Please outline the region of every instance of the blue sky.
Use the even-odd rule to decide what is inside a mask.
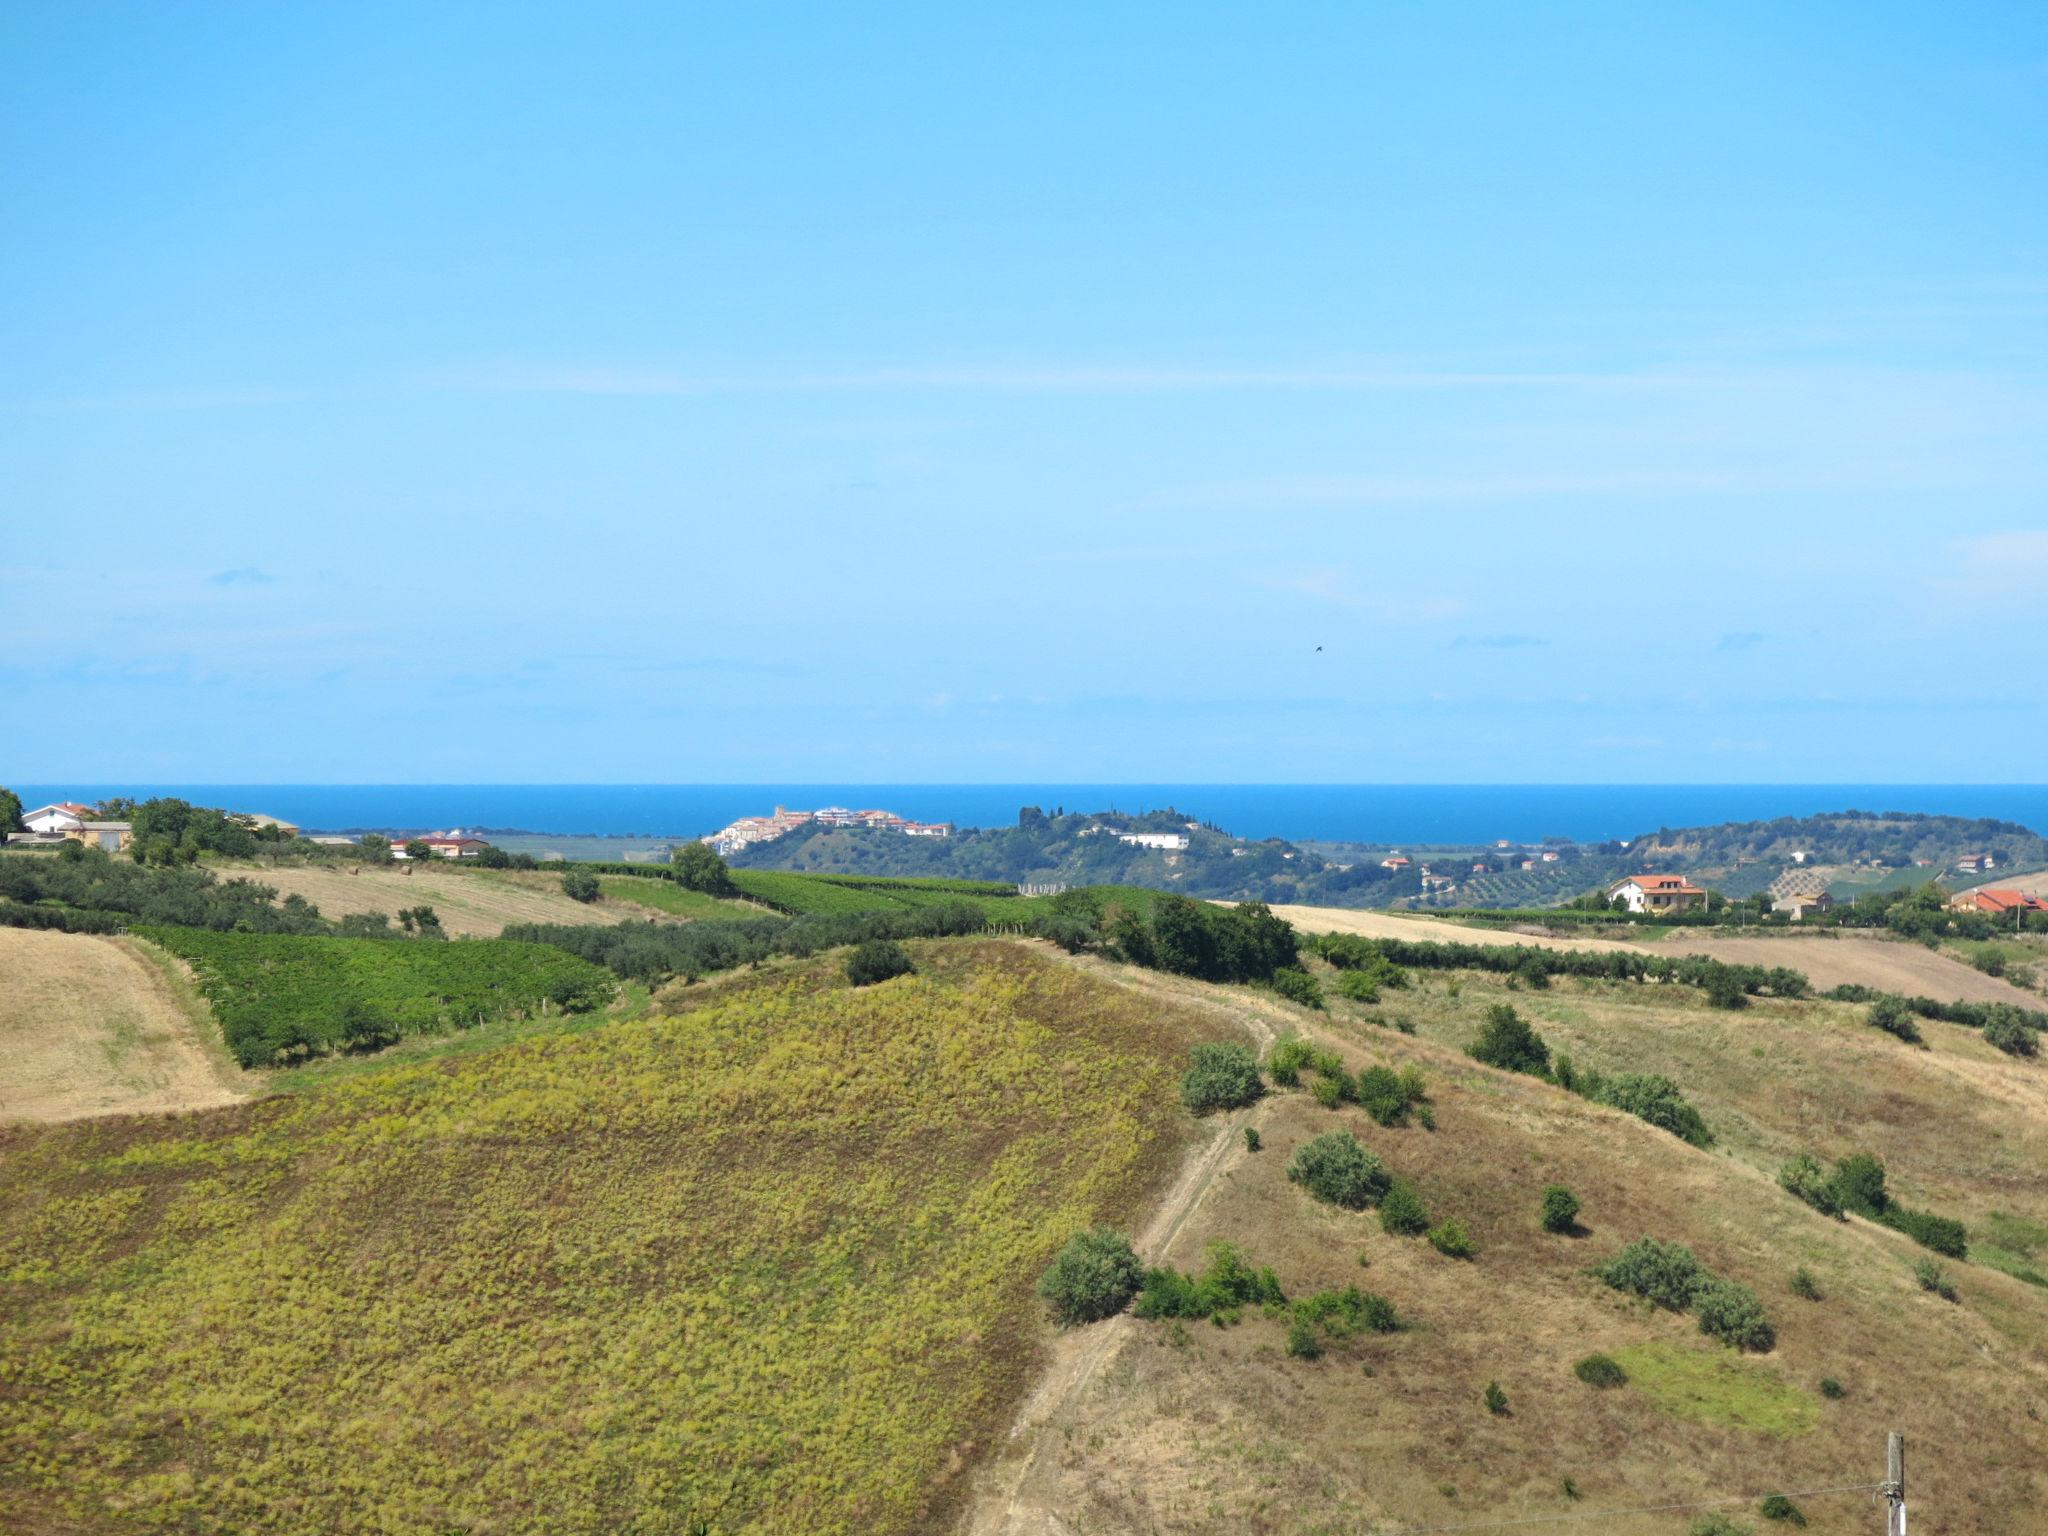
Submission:
[[[0,692],[0,775],[24,781],[2004,781],[2048,778],[2048,11],[2036,5],[699,7],[695,6],[0,6]]]

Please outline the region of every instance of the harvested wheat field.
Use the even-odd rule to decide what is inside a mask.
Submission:
[[[170,967],[127,939],[0,928],[0,1095],[0,1120],[59,1121],[104,1114],[201,1108],[237,1102],[246,1092],[241,1074],[228,1062],[198,999],[185,994]]]
[[[1336,932],[1419,941],[1533,946],[1548,949],[1596,951],[1633,950],[1656,955],[1699,954],[1730,963],[1788,967],[1804,972],[1818,991],[1849,983],[1945,1001],[2009,1002],[2022,1007],[2038,1007],[2038,998],[1949,956],[1908,941],[1873,937],[1823,934],[1740,936],[1681,929],[1649,943],[1524,933],[1512,929],[1383,912],[1282,905],[1273,910],[1303,932]]]
[[[1296,1354],[1289,1320],[1249,1305],[1232,1326],[1124,1317],[1059,1336],[1065,1360],[979,1480],[971,1536],[1394,1532],[1575,1519],[1604,1536],[1679,1536],[1694,1511],[1624,1512],[1746,1494],[1725,1511],[1755,1529],[1763,1495],[1790,1493],[1814,1536],[1863,1536],[1890,1428],[1907,1434],[1917,1527],[1954,1536],[2017,1536],[2048,1531],[2048,1290],[1981,1264],[1949,1261],[1957,1302],[1921,1289],[1913,1270],[1926,1251],[1873,1222],[1828,1219],[1781,1192],[1766,1169],[1801,1143],[1829,1157],[1856,1146],[1886,1155],[1903,1197],[1972,1216],[1997,1204],[2048,1240],[2048,1068],[1998,1057],[1961,1030],[1922,1053],[1859,1026],[1843,1005],[1666,1012],[1661,989],[1561,986],[1532,996],[1433,977],[1374,1008],[1294,1016],[1301,1031],[1341,1052],[1349,1069],[1419,1067],[1435,1124],[1378,1125],[1355,1105],[1325,1108],[1306,1090],[1282,1089],[1214,1125],[1214,1176],[1145,1260],[1200,1271],[1210,1243],[1229,1242],[1274,1273],[1290,1302],[1355,1286],[1391,1301],[1399,1329],[1324,1335]],[[1537,1080],[1480,1066],[1462,1053],[1487,1005],[1507,999],[1584,1062],[1670,1071],[1722,1139],[1711,1151]],[[1642,1235],[1686,1243],[1715,1274],[1754,1289],[1776,1334],[1770,1349],[1743,1354],[1703,1334],[1695,1318],[1623,1296],[1591,1271]],[[1318,1203],[1286,1176],[1295,1149],[1331,1128],[1346,1127],[1419,1191],[1431,1222],[1461,1222],[1476,1252],[1449,1258],[1422,1236],[1390,1235],[1374,1215]],[[1538,1222],[1543,1189],[1565,1184],[1584,1202],[1574,1233],[1549,1233]],[[1578,1379],[1573,1366],[1596,1351],[1619,1361],[1626,1382],[1604,1390]],[[1804,1265],[1821,1299],[1795,1296],[1788,1277]],[[1400,1012],[1419,1028],[1412,1036],[1368,1022]],[[1505,1396],[1497,1413],[1482,1400],[1490,1382]]]
[[[278,867],[221,868],[221,879],[246,878],[277,889],[280,896],[299,895],[316,906],[324,917],[335,919],[358,913],[396,914],[400,909],[425,904],[433,907],[447,933],[460,937],[497,937],[507,925],[526,923],[592,924],[659,917],[641,905],[602,898],[586,905],[562,894],[560,872],[485,870],[421,863],[381,867],[283,865]]]

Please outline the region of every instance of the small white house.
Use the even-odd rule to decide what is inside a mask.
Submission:
[[[22,819],[25,829],[32,833],[67,834],[80,830],[95,814],[92,808],[73,802],[58,802],[23,813]]]
[[[1117,834],[1117,840],[1134,846],[1171,851],[1183,850],[1189,847],[1190,839],[1187,835],[1178,833],[1136,832]]]
[[[1678,875],[1647,874],[1625,878],[1607,888],[1608,901],[1621,900],[1629,911],[1635,913],[1683,910],[1704,902],[1707,893]]]

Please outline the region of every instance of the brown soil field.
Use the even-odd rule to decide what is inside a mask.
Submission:
[[[1273,910],[1304,932],[1341,932],[1424,941],[1537,946],[1542,948],[1607,951],[1632,949],[1654,954],[1700,954],[1731,963],[1789,967],[1804,972],[1819,991],[1850,983],[1946,1001],[2008,1002],[2023,1007],[2038,1007],[2038,998],[1949,956],[1913,943],[1876,937],[1824,935],[1742,936],[1682,930],[1644,944],[1600,938],[1557,937],[1393,913],[1283,905]]]
[[[1445,1531],[1556,1520],[1615,1536],[1677,1536],[1693,1509],[1632,1510],[1746,1496],[1725,1510],[1753,1529],[1763,1494],[1792,1493],[1815,1536],[1857,1536],[1876,1527],[1869,1487],[1883,1477],[1885,1432],[1906,1433],[1915,1528],[1981,1536],[2048,1532],[2048,1291],[1978,1264],[1949,1262],[1961,1301],[1947,1303],[1917,1286],[1912,1266],[1925,1252],[1874,1223],[1826,1219],[1778,1191],[1769,1172],[1790,1149],[1879,1151],[1902,1197],[1969,1218],[1989,1208],[2048,1219],[2048,1068],[1998,1057],[1967,1031],[1943,1030],[1920,1052],[1866,1029],[1846,1005],[1769,1003],[1718,1015],[1679,989],[1576,982],[1520,993],[1471,975],[1428,978],[1376,1008],[1294,1014],[1298,1029],[1340,1049],[1350,1066],[1421,1067],[1437,1125],[1381,1128],[1356,1108],[1324,1109],[1305,1091],[1275,1091],[1247,1113],[1264,1143],[1249,1153],[1235,1124],[1218,1121],[1214,1171],[1146,1261],[1199,1270],[1208,1243],[1229,1240],[1276,1274],[1292,1299],[1353,1284],[1388,1296],[1404,1320],[1401,1332],[1331,1344],[1313,1361],[1286,1354],[1287,1324],[1250,1309],[1235,1327],[1122,1318],[1056,1338],[1054,1372],[980,1478],[972,1536]],[[1462,1054],[1487,1005],[1509,1000],[1583,1063],[1674,1075],[1722,1139],[1710,1152],[1536,1080],[1481,1067]],[[1737,1355],[1701,1334],[1694,1319],[1623,1298],[1589,1271],[1643,1234],[1688,1243],[1715,1272],[1755,1289],[1778,1335],[1768,1354]],[[1284,1175],[1296,1146],[1343,1125],[1419,1186],[1433,1220],[1459,1219],[1478,1245],[1467,1262],[1310,1198]],[[1565,1183],[1584,1201],[1576,1236],[1546,1234],[1536,1220],[1544,1185]],[[1600,1392],[1575,1379],[1573,1362],[1597,1350],[1628,1361],[1629,1384]],[[1823,1300],[1794,1297],[1786,1279],[1798,1265],[1813,1271]],[[1480,1400],[1489,1381],[1507,1393],[1507,1413],[1490,1414]],[[1418,1029],[1412,1036],[1378,1026],[1399,1011]],[[1843,1384],[1839,1401],[1817,1391],[1824,1376]]]
[[[315,905],[324,917],[335,919],[358,913],[396,913],[402,908],[425,904],[433,907],[451,936],[496,937],[509,924],[530,923],[588,924],[618,922],[629,918],[660,920],[660,915],[636,904],[601,899],[591,904],[578,903],[561,893],[559,872],[490,871],[421,864],[361,869],[321,866],[221,867],[221,879],[244,878],[276,888],[281,896],[298,895]]]
[[[106,1114],[194,1109],[236,1103],[250,1091],[242,1075],[227,1059],[197,998],[185,992],[171,968],[126,939],[0,928],[0,1063],[0,1120],[59,1121]]]

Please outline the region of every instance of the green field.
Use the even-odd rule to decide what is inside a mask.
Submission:
[[[731,870],[732,882],[747,897],[793,915],[837,916],[865,912],[908,909],[966,902],[980,907],[992,922],[1022,922],[1045,910],[1044,899],[1017,897],[1013,886],[987,882],[934,879],[830,876],[744,869]]]
[[[692,1012],[522,1040],[485,1053],[357,1073],[234,1110],[0,1131],[0,1502],[9,1530],[303,1535],[315,1531],[679,1536],[694,1530],[881,1535],[948,1525],[964,1467],[1000,1435],[1035,1366],[1040,1311],[1030,1289],[1050,1254],[1074,1229],[1136,1219],[1191,1129],[1174,1090],[1188,1042],[1216,1027],[1001,942],[915,946],[925,974],[850,991],[833,963],[722,987]]]
[[[635,904],[675,916],[692,919],[748,917],[761,915],[759,908],[742,902],[726,900],[686,888],[666,878],[648,878],[632,875],[605,875],[598,878],[603,897]]]
[[[309,1052],[385,1045],[400,1037],[551,1008],[586,1009],[611,997],[616,985],[605,971],[551,946],[499,940],[364,939],[224,932],[184,928],[138,927],[132,931],[190,964],[231,1050],[244,1067],[265,1066]]]

